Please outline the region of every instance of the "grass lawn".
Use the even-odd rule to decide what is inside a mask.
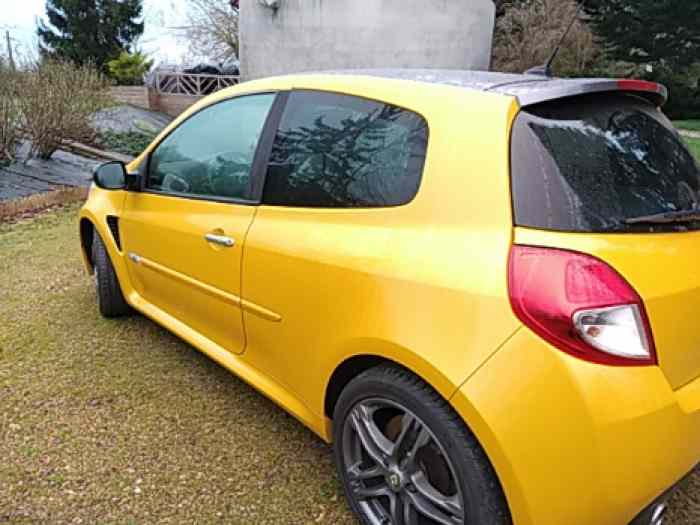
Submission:
[[[0,523],[89,523],[112,524],[170,523],[294,524],[323,523],[342,525],[356,523],[347,510],[336,479],[329,448],[304,427],[231,374],[150,321],[140,316],[108,322],[98,315],[91,279],[83,271],[79,256],[75,207],[11,225],[0,225],[0,408]],[[700,474],[695,474],[688,487],[674,499],[669,525],[700,524]]]
[[[0,478],[0,523],[79,523],[88,524],[211,523],[256,524],[355,523],[344,502],[337,483],[329,447],[291,417],[241,381],[152,322],[138,315],[123,320],[107,321],[98,316],[92,282],[80,266],[75,207],[12,225],[0,224]]]
[[[696,131],[700,132],[700,120],[687,120],[683,121],[674,121],[674,125],[679,129],[691,131]]]

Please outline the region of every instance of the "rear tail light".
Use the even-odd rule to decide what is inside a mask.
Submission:
[[[657,361],[649,323],[642,300],[630,284],[612,268],[597,258],[580,253],[556,249],[515,245],[511,249],[509,265],[509,295],[514,312],[523,323],[557,348],[582,359],[597,363],[626,366],[655,365]]]

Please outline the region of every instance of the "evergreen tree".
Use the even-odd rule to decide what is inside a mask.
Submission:
[[[83,65],[90,62],[107,73],[107,62],[125,51],[130,52],[136,39],[143,34],[144,26],[142,18],[143,0],[46,0],[46,12],[49,24],[40,21],[37,29],[42,55],[48,57],[68,60],[78,65]]]
[[[697,61],[700,56],[700,3],[696,0],[581,0],[587,13],[591,17],[594,29],[602,41],[609,59],[640,64],[661,64],[671,68],[686,67]]]

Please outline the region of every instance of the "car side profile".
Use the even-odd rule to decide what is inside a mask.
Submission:
[[[100,312],[110,318],[136,311],[154,320],[256,388],[333,446],[334,459],[349,504],[361,523],[392,525],[662,524],[669,494],[700,460],[700,330],[696,324],[700,303],[700,169],[661,109],[667,94],[664,87],[650,82],[600,79],[551,79],[544,76],[434,70],[369,70],[288,76],[247,82],[208,96],[178,118],[131,164],[110,163],[100,167],[79,218],[82,250],[88,272],[94,273]]]

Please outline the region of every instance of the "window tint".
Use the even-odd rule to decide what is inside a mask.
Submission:
[[[291,94],[274,142],[264,190],[263,202],[269,204],[310,207],[371,207],[400,205],[410,202],[418,191],[426,154],[428,130],[423,118],[412,112],[375,101],[330,93],[302,91]]]
[[[700,207],[700,172],[695,160],[667,119],[659,110],[645,102],[625,95],[588,97],[547,104],[523,111],[516,120],[512,137],[512,180],[515,220],[518,225],[555,230],[582,232],[666,231],[700,229],[700,223],[692,223],[655,225],[626,223],[626,219],[672,211],[686,210]]]
[[[211,106],[197,113],[184,122],[162,141],[151,156],[147,187],[152,190],[188,196],[242,199],[250,198],[250,175],[256,149],[265,121],[275,97],[273,93],[235,98]]]

